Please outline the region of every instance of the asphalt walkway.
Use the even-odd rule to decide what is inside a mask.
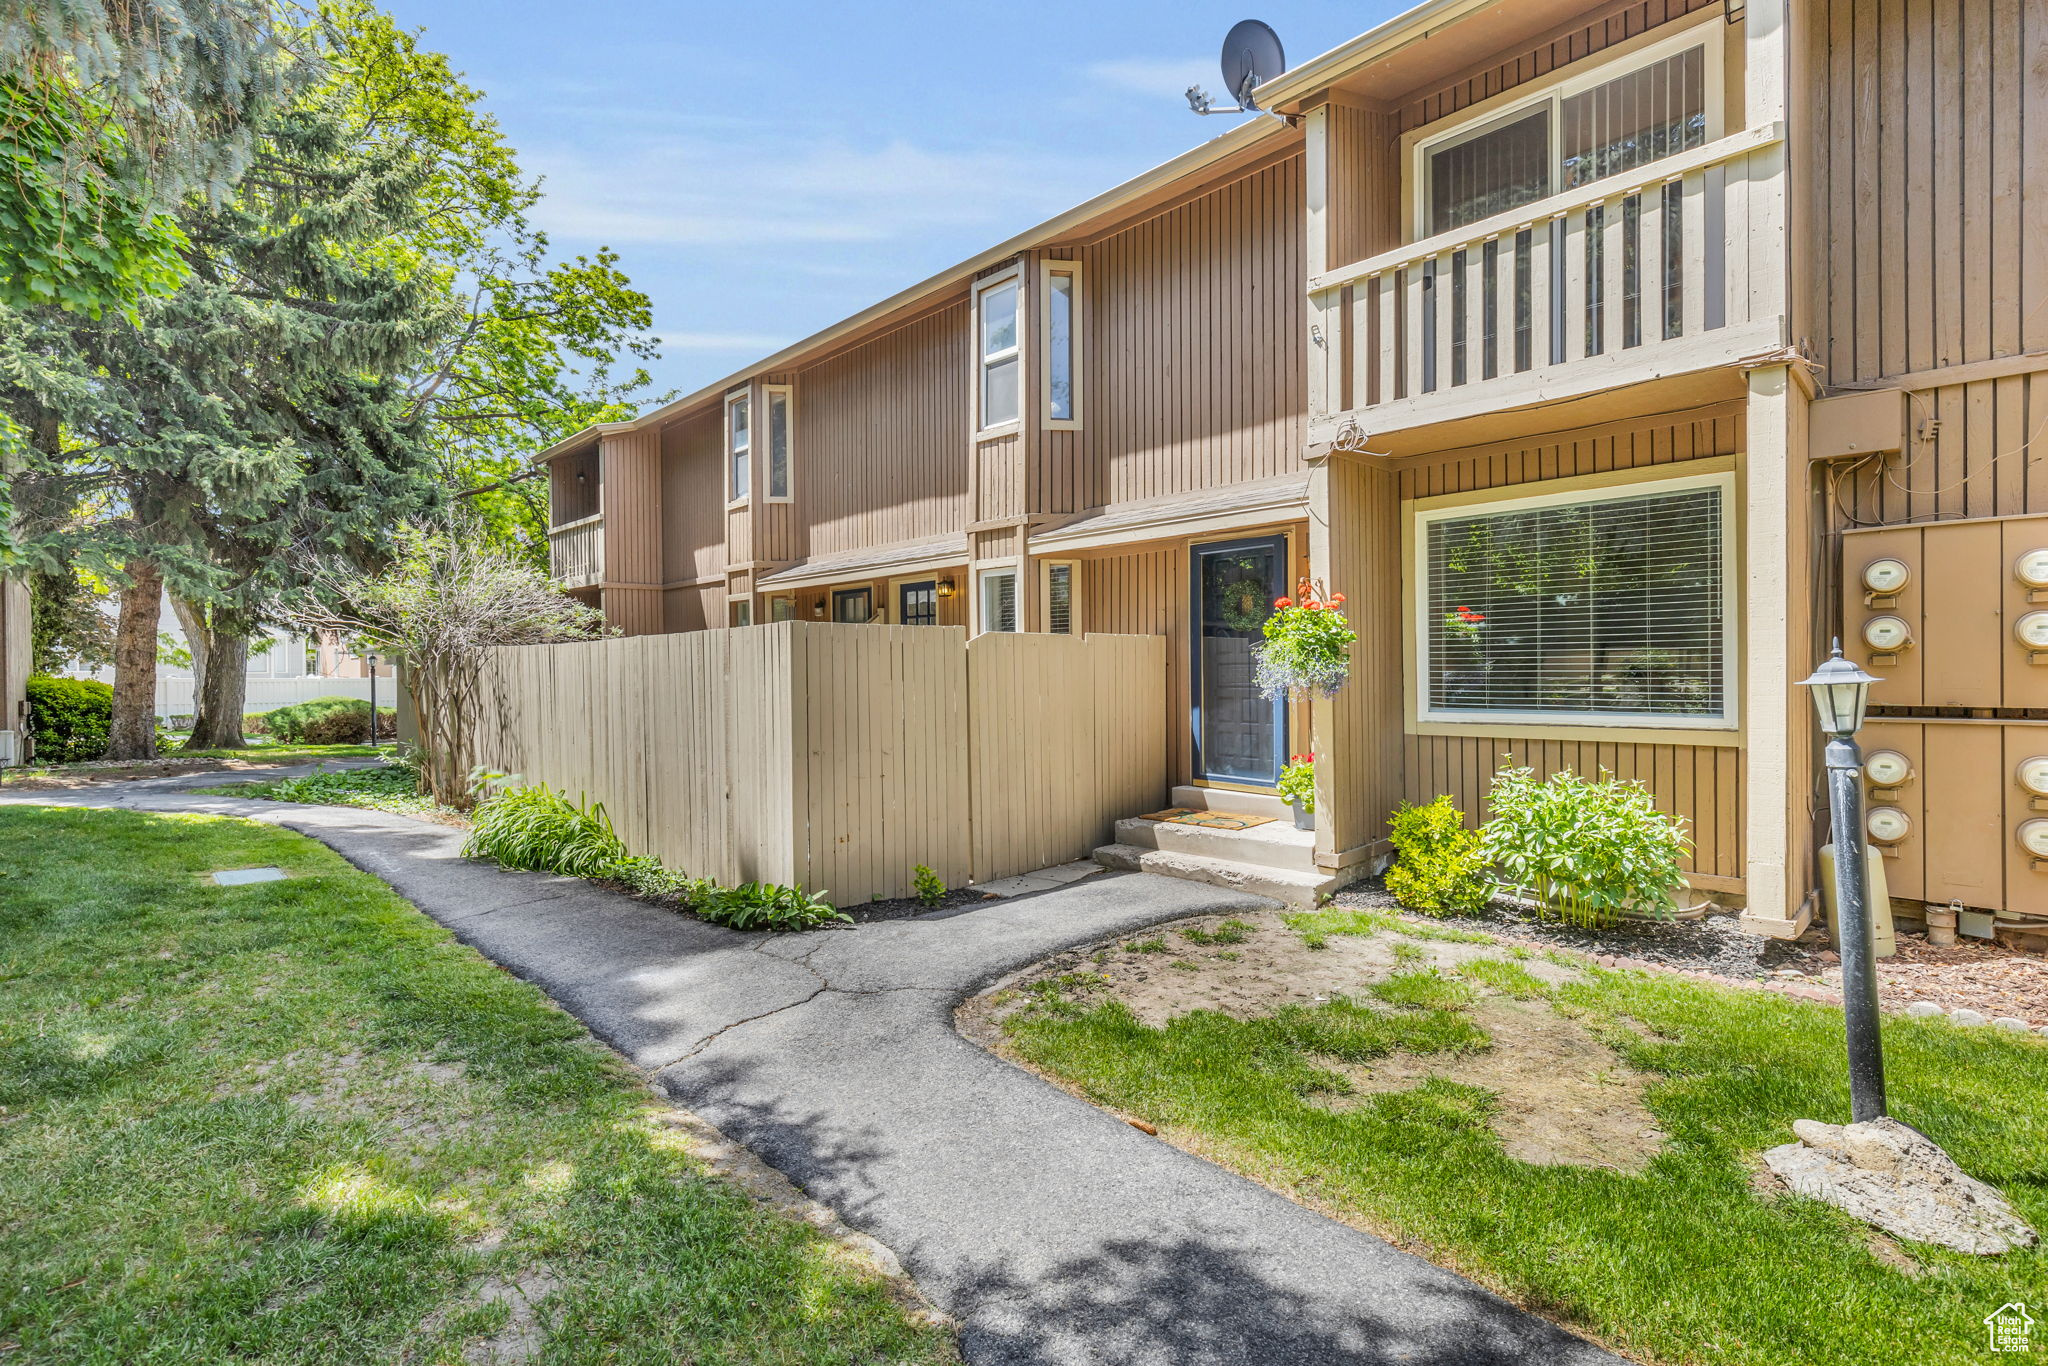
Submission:
[[[616,896],[572,879],[510,872],[460,858],[461,832],[384,813],[183,794],[178,789],[233,780],[207,773],[63,792],[9,794],[0,801],[214,812],[262,819],[315,837],[379,878],[481,953],[538,985],[684,1105],[704,1116],[898,1255],[929,1299],[961,1320],[963,1355],[976,1366],[1285,1366],[1291,1364],[1617,1363],[1618,1359],[1458,1277],[1153,1138],[965,1041],[951,1026],[956,1003],[994,980],[1062,949],[1185,916],[1268,907],[1260,898],[1152,875],[1120,874],[932,916],[801,935],[744,935]]]

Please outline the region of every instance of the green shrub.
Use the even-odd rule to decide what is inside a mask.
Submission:
[[[838,911],[823,892],[807,893],[800,888],[751,881],[738,887],[724,888],[706,885],[693,902],[691,910],[706,920],[740,930],[807,930],[834,923],[851,923],[851,918]]]
[[[365,740],[370,705],[366,699],[330,696],[317,698],[275,709],[262,715],[262,720],[269,734],[284,743],[324,745],[360,743]],[[378,707],[378,738],[393,738],[396,734],[396,714],[393,708]]]
[[[104,757],[108,745],[113,691],[110,685],[96,681],[36,675],[27,680],[27,695],[30,708],[29,733],[37,760],[48,763],[76,762]]]
[[[1387,890],[1407,909],[1434,915],[1469,914],[1484,908],[1493,894],[1479,832],[1469,829],[1449,796],[1443,794],[1424,806],[1403,803],[1390,817],[1390,838],[1398,859],[1383,878]]]
[[[263,736],[273,733],[266,713],[244,713],[242,731],[245,736]]]
[[[936,907],[945,896],[948,890],[945,884],[929,866],[919,864],[914,867],[914,885],[917,899],[927,907]]]
[[[489,856],[505,867],[520,870],[553,872],[580,877],[607,877],[630,859],[629,851],[617,836],[601,803],[577,804],[544,784],[509,788],[480,805],[474,812],[472,832],[462,851],[469,857]]]
[[[1481,831],[1482,847],[1501,884],[1535,897],[1544,909],[1581,928],[1611,925],[1627,913],[1662,918],[1671,915],[1673,895],[1684,882],[1679,863],[1689,845],[1681,820],[1660,812],[1642,783],[1618,780],[1606,773],[1592,781],[1564,770],[1539,783],[1529,767],[1502,769],[1495,777],[1488,801],[1494,814]]]

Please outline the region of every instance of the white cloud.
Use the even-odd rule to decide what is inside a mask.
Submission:
[[[1215,86],[1219,81],[1214,59],[1190,58],[1171,59],[1127,58],[1090,63],[1082,70],[1090,81],[1114,90],[1177,100],[1190,85],[1200,84]]]
[[[899,141],[864,147],[815,129],[761,128],[753,137],[679,135],[644,139],[613,150],[582,145],[534,148],[527,161],[546,176],[545,196],[534,218],[555,236],[623,244],[745,248],[803,243],[875,243],[924,237],[935,227],[1016,225],[1099,191],[1121,178],[1111,166],[1085,155],[1017,146],[941,149]]]

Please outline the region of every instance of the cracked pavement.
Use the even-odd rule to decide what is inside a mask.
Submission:
[[[1058,950],[1188,916],[1268,907],[1259,897],[1145,874],[1109,875],[1051,891],[851,929],[778,936],[732,932],[560,877],[514,872],[461,859],[462,831],[381,813],[179,793],[178,787],[222,785],[223,774],[70,791],[0,796],[10,802],[209,812],[256,818],[315,837],[390,886],[479,952],[540,987],[682,1103],[743,1143],[860,1231],[891,1247],[931,1300],[960,1320],[962,1355],[977,1366],[1281,1366],[1285,1363],[1616,1363],[1619,1359],[1449,1273],[1152,1137],[970,1044],[953,1029],[952,1010],[963,997]]]

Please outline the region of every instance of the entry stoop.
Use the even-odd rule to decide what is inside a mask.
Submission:
[[[1311,909],[1321,894],[1337,889],[1339,878],[1314,868],[1314,833],[1295,829],[1288,818],[1242,830],[1222,830],[1128,817],[1115,823],[1115,843],[1095,850],[1095,860],[1107,868],[1172,876],[1266,896],[1295,909]],[[1246,811],[1243,802],[1261,800],[1261,794],[1217,793],[1217,797],[1231,799],[1232,806],[1200,806],[1179,799],[1187,792],[1209,793],[1211,789],[1175,789],[1175,804],[1200,809],[1229,809],[1244,814],[1268,814]]]

